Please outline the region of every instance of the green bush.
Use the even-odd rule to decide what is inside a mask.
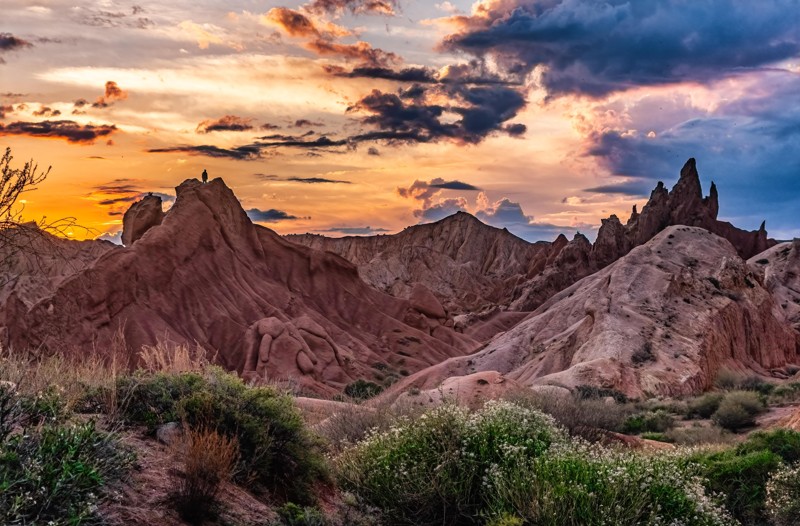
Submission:
[[[745,442],[733,449],[712,453],[699,453],[691,459],[702,467],[702,474],[707,480],[708,490],[725,495],[727,507],[737,519],[746,525],[758,525],[767,523],[765,500],[767,493],[767,482],[775,471],[786,462],[795,462],[800,456],[800,433],[788,430],[774,430],[776,431],[755,433]]]
[[[63,525],[87,524],[96,521],[96,506],[101,496],[104,485],[120,477],[131,461],[131,457],[119,448],[111,436],[97,430],[93,422],[72,426],[47,424],[42,427],[26,429],[24,433],[10,435],[0,446],[0,524],[44,524]]]
[[[712,416],[712,420],[721,427],[732,431],[736,431],[742,428],[755,425],[755,419],[757,415],[764,411],[765,407],[759,396],[756,393],[748,391],[734,391],[725,395],[718,408]]]
[[[717,410],[725,395],[721,393],[708,393],[692,400],[688,404],[688,416],[706,419],[710,418]]]
[[[662,410],[659,410],[651,412],[643,413],[629,417],[625,422],[623,428],[623,432],[630,434],[638,434],[647,432],[652,433],[662,433],[674,427],[675,424],[674,419],[670,414]]]
[[[367,381],[362,379],[359,379],[347,385],[344,390],[344,393],[348,396],[357,400],[365,400],[374,397],[382,392],[383,388],[376,383]]]
[[[290,502],[277,509],[277,511],[283,522],[287,526],[326,526],[328,522],[320,510],[314,507],[302,507]]]
[[[312,483],[324,476],[324,468],[318,440],[308,431],[291,397],[270,387],[248,387],[235,375],[216,368],[210,368],[203,374],[192,373],[172,374],[159,373],[151,374],[138,373],[135,377],[123,381],[129,401],[124,407],[125,416],[131,422],[151,425],[171,421],[181,420],[191,427],[213,429],[238,441],[240,454],[237,476],[238,481],[257,482],[278,495],[300,501],[310,500]]]
[[[451,524],[458,521],[476,522],[479,515],[489,507],[493,498],[486,483],[489,472],[516,463],[523,458],[541,456],[553,443],[566,441],[565,434],[556,427],[550,416],[506,402],[488,402],[483,409],[471,414],[465,409],[448,404],[431,410],[415,420],[402,419],[388,431],[374,434],[343,453],[338,459],[337,466],[342,485],[360,495],[366,502],[383,510],[392,524]]]

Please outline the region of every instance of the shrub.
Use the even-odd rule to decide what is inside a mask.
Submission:
[[[670,429],[675,425],[674,419],[668,412],[661,410],[638,414],[630,417],[626,420],[623,426],[623,432],[631,434],[638,434],[647,432],[652,433],[662,433]]]
[[[506,402],[488,402],[483,409],[471,414],[465,409],[448,404],[433,409],[413,421],[404,418],[388,431],[373,434],[341,455],[336,463],[342,485],[363,497],[367,502],[383,510],[392,524],[445,524],[460,520],[476,519],[489,506],[491,500],[485,480],[491,470],[519,462],[523,458],[540,456],[555,442],[565,441],[565,437],[550,416]]]
[[[712,420],[721,427],[732,431],[736,431],[742,428],[755,425],[755,417],[765,409],[764,404],[756,393],[747,391],[735,391],[729,393],[724,397],[719,406],[712,416]]]
[[[491,472],[488,481],[493,497],[493,515],[498,516],[511,511],[525,520],[525,524],[534,524],[538,526],[565,526],[636,524],[728,525],[733,522],[724,508],[709,498],[691,466],[676,454],[647,455],[631,451],[606,449],[600,446],[575,442],[561,446],[556,446],[548,454],[533,458],[529,457],[506,467]]]
[[[132,458],[118,447],[113,437],[97,430],[93,421],[76,426],[47,424],[36,428],[25,429],[24,433],[10,435],[0,446],[0,524],[41,524],[64,525],[83,524],[96,517],[95,511],[105,485],[119,478],[129,465]]]
[[[680,445],[688,446],[714,444],[726,444],[732,442],[736,436],[716,426],[692,426],[672,429],[665,433],[666,438],[671,442]]]
[[[308,431],[290,396],[281,393],[271,387],[248,387],[235,375],[213,367],[203,373],[155,374],[141,373],[123,380],[125,396],[131,401],[124,406],[125,416],[132,422],[153,426],[164,422],[182,420],[191,428],[210,428],[239,442],[240,460],[237,471],[237,481],[255,482],[280,495],[300,501],[309,500],[313,482],[324,476],[324,470],[318,440]]]
[[[573,436],[580,436],[588,440],[596,440],[605,436],[601,431],[622,431],[625,422],[634,409],[633,404],[610,403],[603,399],[595,398],[581,398],[577,395],[563,394],[536,393],[529,390],[511,393],[507,398],[510,402],[539,411],[550,415]]]
[[[278,514],[287,526],[324,526],[328,523],[321,511],[314,507],[302,507],[290,502],[277,509]]]
[[[627,396],[623,393],[614,389],[601,388],[589,385],[580,385],[576,387],[575,392],[576,396],[580,399],[602,399],[610,397],[614,399],[618,403],[627,403],[629,400]]]
[[[345,387],[344,392],[346,395],[357,400],[365,400],[375,396],[382,392],[383,388],[377,384],[361,379],[359,379],[349,384]]]
[[[210,430],[189,430],[184,431],[182,439],[176,448],[176,453],[183,467],[183,476],[178,482],[178,487],[175,497],[176,506],[181,517],[191,524],[200,524],[209,516],[216,501],[218,490],[223,483],[231,479],[238,457],[238,445],[235,439],[231,439]]]
[[[769,517],[776,526],[796,526],[800,512],[800,464],[791,467],[783,466],[773,473],[766,485],[766,510]]]
[[[716,386],[724,390],[732,390],[737,389],[742,379],[742,375],[736,372],[726,368],[722,368],[717,373],[715,381]]]
[[[697,417],[705,419],[710,418],[717,410],[724,397],[723,393],[708,393],[692,400],[688,404],[688,416],[693,417]]]
[[[702,453],[694,456],[691,460],[701,466],[703,475],[706,480],[706,487],[711,491],[724,496],[726,508],[740,521],[746,525],[764,524],[766,521],[764,505],[766,493],[766,483],[771,473],[781,465],[780,457],[772,452],[765,450],[739,454],[733,449],[715,453]]]
[[[759,525],[767,523],[765,503],[767,492],[767,482],[775,471],[785,462],[793,462],[800,457],[800,433],[788,430],[774,430],[776,431],[754,433],[747,441],[740,444],[735,448],[719,452],[699,453],[691,459],[702,467],[702,474],[706,477],[708,490],[725,495],[727,507],[737,519],[746,525]]]

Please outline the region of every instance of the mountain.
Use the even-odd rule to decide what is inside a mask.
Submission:
[[[361,280],[355,267],[340,257],[293,244],[268,229],[252,224],[231,190],[219,178],[205,185],[191,179],[178,186],[176,203],[159,219],[160,199],[155,195],[132,207],[124,232],[136,232],[127,239],[131,246],[108,251],[95,260],[93,264],[60,283],[53,292],[31,306],[15,293],[8,298],[2,318],[8,342],[14,349],[37,348],[49,351],[108,353],[116,336],[122,334],[131,363],[142,345],[155,345],[159,340],[200,346],[214,354],[220,364],[249,378],[294,378],[306,389],[320,393],[335,393],[357,378],[378,380],[389,374],[399,375],[401,370],[412,372],[474,350],[478,343],[448,327],[435,298],[423,296],[417,303],[398,299],[371,288]]]
[[[748,232],[717,220],[719,205],[716,185],[712,182],[709,196],[703,197],[695,160],[690,158],[681,171],[679,179],[670,192],[660,181],[640,213],[635,206],[628,221],[624,225],[615,214],[603,220],[595,244],[579,233],[571,241],[561,234],[554,242],[529,243],[503,230],[488,226],[469,214],[460,212],[435,223],[412,226],[395,235],[333,238],[310,234],[286,236],[290,241],[337,254],[356,265],[362,279],[373,286],[397,297],[409,298],[416,285],[423,285],[435,295],[450,316],[456,317],[457,328],[479,339],[485,339],[519,321],[522,317],[510,313],[533,311],[554,295],[579,280],[609,265],[671,225],[684,225],[701,227],[727,239],[739,255],[746,258],[763,251],[776,243],[767,237],[764,225],[757,231]]]
[[[285,236],[292,242],[337,254],[356,265],[362,278],[373,286],[397,297],[409,298],[415,286],[422,285],[436,295],[449,314],[461,314],[508,302],[515,287],[526,276],[537,271],[551,254],[552,244],[545,242],[530,244],[505,230],[486,225],[469,213],[459,212],[437,222],[409,227],[396,235],[332,238],[310,234]]]
[[[394,388],[398,393],[410,387],[430,389],[449,379],[493,370],[522,385],[556,385],[571,388],[585,384],[621,391],[631,396],[654,395],[681,395],[701,392],[712,386],[718,371],[724,368],[787,378],[787,365],[799,363],[800,335],[789,327],[759,275],[747,266],[730,242],[699,227],[671,226],[607,267],[556,294],[514,328],[498,336],[473,355],[454,358],[412,376]]]

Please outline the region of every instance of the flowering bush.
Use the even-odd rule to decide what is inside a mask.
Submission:
[[[488,509],[491,472],[509,467],[522,459],[541,455],[554,443],[566,440],[565,435],[549,416],[505,402],[490,402],[481,410],[473,413],[453,405],[446,405],[436,408],[414,420],[404,419],[385,432],[374,433],[339,457],[337,464],[342,484],[358,493],[370,503],[384,510],[395,524],[444,524],[477,518],[482,511]]]
[[[692,466],[678,453],[650,455],[639,452],[611,450],[568,437],[547,415],[506,402],[490,402],[475,413],[448,404],[432,410],[416,420],[403,420],[387,431],[373,434],[341,455],[338,460],[338,471],[344,485],[387,514],[394,524],[510,523],[545,525],[663,524],[706,525],[728,525],[737,523],[704,490],[703,483]]]
[[[793,466],[783,466],[774,472],[767,484],[766,489],[767,494],[766,503],[767,512],[773,523],[777,526],[789,526],[796,525],[800,511],[800,463]]]

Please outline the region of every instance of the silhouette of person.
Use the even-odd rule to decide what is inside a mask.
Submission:
[[[202,181],[204,184],[207,183],[208,179],[208,174],[206,170],[204,169],[202,173]]]

